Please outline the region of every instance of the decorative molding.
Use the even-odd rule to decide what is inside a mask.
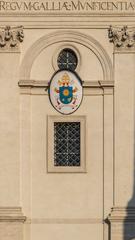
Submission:
[[[9,13],[5,12],[0,14],[0,21],[2,26],[4,26],[10,23],[14,26],[17,23],[22,25],[25,26],[25,29],[47,29],[45,28],[54,29],[79,29],[83,28],[88,29],[108,29],[108,25],[114,24],[117,25],[123,26],[123,24],[127,24],[131,26],[134,25],[135,21],[135,13],[125,13],[127,12],[121,13],[110,13],[112,12],[106,13],[100,13],[102,12],[96,13],[87,13],[89,12],[82,14],[81,12],[77,13],[72,13],[70,12],[62,14],[58,13],[57,14],[53,13],[49,13],[48,15],[47,11],[45,14],[41,13],[24,13],[20,14],[19,12],[12,12],[14,13]],[[63,22],[63,24],[60,23]]]
[[[94,95],[113,95],[114,89],[114,81],[104,81],[98,80],[100,81],[84,81],[83,85],[84,93],[85,96]],[[25,94],[40,95],[47,95],[48,82],[47,81],[35,80],[20,80],[18,84],[19,85],[21,94]]]
[[[19,87],[38,87],[47,88],[48,86],[48,81],[40,80],[20,80],[18,83]],[[96,88],[99,87],[97,88],[102,87],[114,87],[114,81],[106,81],[101,80],[97,81],[84,81],[83,83],[83,87],[85,88],[89,88],[94,87]]]
[[[26,53],[23,59],[20,69],[20,79],[27,80],[29,80],[32,67],[33,64],[35,60],[42,51],[49,46],[56,43],[60,43],[63,45],[64,42],[72,42],[77,43],[86,47],[94,53],[98,59],[101,65],[103,73],[103,80],[110,80],[110,82],[113,78],[113,71],[112,62],[108,54],[101,44],[96,40],[92,37],[75,31],[68,31],[62,30],[64,31],[59,31],[46,35],[45,35],[36,41],[29,49]]]
[[[129,51],[134,50],[135,52],[135,27],[130,27],[130,28],[127,26],[123,26],[122,28],[118,27],[114,27],[110,26],[108,30],[108,36],[110,40],[110,42],[112,42],[113,43],[116,50],[131,50]]]
[[[135,239],[135,205],[134,207],[130,207],[129,206],[125,207],[113,207],[111,213],[110,213],[106,222],[109,222],[110,232],[111,238],[112,240],[121,239],[129,240],[130,239]]]
[[[129,222],[135,222],[135,207],[113,207],[111,210],[111,212],[108,217],[109,222],[111,223],[115,223],[120,222],[118,223]]]
[[[114,23],[115,21],[116,23],[115,19],[118,17],[119,18],[121,17],[125,19],[126,18],[130,18],[134,19],[135,17],[135,12],[127,12],[129,13],[123,12],[104,12],[105,13],[98,12],[92,13],[94,12],[77,12],[79,13],[71,12],[69,14],[69,10],[67,13],[63,12],[59,13],[57,12],[51,13],[53,12],[47,13],[48,12],[44,13],[35,12],[30,13],[30,12],[25,13],[15,12],[12,13],[6,12],[1,13],[0,17],[1,19],[6,18],[10,18],[10,17],[15,21],[13,18],[13,17],[18,18],[16,17],[21,18],[28,17],[30,22],[30,18],[32,23],[32,21],[34,21],[33,17],[40,18],[49,18],[54,17],[52,18],[61,17],[59,18],[63,17],[65,18],[78,17],[80,20],[80,17],[87,17],[89,20],[91,17],[95,17],[96,19],[96,21],[98,21],[97,17],[103,18],[107,17],[111,17],[114,18]],[[44,19],[41,21],[45,21]]]
[[[14,27],[7,26],[5,27],[1,27],[0,30],[0,50],[10,50],[19,49],[19,45],[22,41],[23,42],[24,35],[23,31],[23,27],[22,26]]]
[[[24,216],[23,216],[21,207],[0,207],[0,222],[19,222],[24,223],[26,221],[26,217]]]
[[[30,223],[35,224],[102,224],[105,222],[102,219],[98,218],[33,218],[31,219],[27,219],[26,224],[32,224]]]

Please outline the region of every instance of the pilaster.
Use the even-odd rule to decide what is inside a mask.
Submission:
[[[24,31],[19,27],[4,27],[0,29],[0,90],[0,117],[0,156],[1,154],[0,163],[0,170],[1,168],[0,180],[0,239],[5,240],[11,239],[15,240],[22,239],[23,230],[22,229],[25,218],[22,214],[20,206],[21,205],[20,192],[20,131],[20,121],[19,117],[20,113],[20,100],[18,87],[19,73],[20,49],[20,42],[24,39],[19,36]]]
[[[109,27],[109,37],[110,41],[114,43],[114,71],[115,83],[114,106],[114,147],[114,208],[112,209],[111,216],[109,219],[111,226],[111,239],[123,239],[128,240],[132,231],[132,235],[135,233],[131,229],[135,223],[134,212],[135,204],[134,183],[135,185],[134,166],[134,161],[135,155],[134,151],[135,135],[135,125],[134,121],[135,113],[135,51],[135,29],[124,26],[123,28],[115,27]]]
[[[20,207],[0,207],[0,239],[5,240],[11,240],[9,239],[18,240],[18,239],[21,240],[23,239],[23,224],[27,218],[23,216],[23,215]]]

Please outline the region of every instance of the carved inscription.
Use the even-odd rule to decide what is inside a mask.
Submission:
[[[7,1],[1,0],[0,3],[0,11],[3,12],[49,12],[53,11],[70,12],[97,12],[131,12],[135,11],[135,2],[134,0],[130,1],[101,1],[81,0],[77,0],[71,1],[73,0],[61,1],[56,0],[54,1],[44,1],[40,0],[36,1]]]

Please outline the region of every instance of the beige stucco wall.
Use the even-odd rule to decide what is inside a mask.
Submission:
[[[27,213],[26,216],[30,212],[30,217],[32,222],[31,227],[31,239],[37,239],[39,236],[42,240],[45,235],[49,239],[53,237],[52,233],[56,235],[58,239],[63,237],[62,231],[67,238],[76,238],[84,236],[84,231],[87,231],[86,238],[90,238],[88,232],[92,233],[95,239],[102,238],[103,230],[102,220],[103,218],[103,137],[103,97],[99,90],[92,96],[89,91],[84,97],[82,105],[74,115],[75,116],[86,116],[86,163],[86,173],[47,173],[47,136],[47,116],[51,115],[56,116],[61,116],[51,106],[47,95],[40,89],[37,93],[35,89],[31,96],[23,95],[21,97],[23,116],[22,127],[22,145],[25,150],[29,145],[29,141],[31,141],[31,145],[27,156],[23,153],[22,161],[24,165],[22,186],[23,208]],[[103,72],[99,61],[94,53],[89,49],[81,45],[72,42],[72,46],[77,48],[79,50],[81,57],[81,63],[79,73],[81,77],[86,74],[86,81],[90,81],[92,79],[94,81],[103,80]],[[49,79],[54,71],[52,64],[52,58],[58,48],[63,42],[50,46],[41,53],[34,62],[31,72],[30,78],[38,81]],[[26,163],[25,158],[31,154],[31,159],[30,163]],[[26,130],[25,126],[28,126],[29,137],[25,138]],[[26,187],[25,179],[30,181]],[[50,61],[50,67],[46,72],[46,70],[46,69]],[[27,170],[28,164],[30,164],[30,171]],[[28,202],[31,201],[31,204],[28,209]],[[85,71],[84,72],[82,67],[86,65]],[[26,240],[30,235],[26,233]],[[51,225],[52,232],[50,233],[50,223]],[[112,196],[110,196],[110,202],[112,202]],[[48,59],[49,50],[51,55]],[[111,94],[108,98],[113,99]],[[95,67],[100,70],[95,71]],[[109,127],[112,128],[112,123]],[[87,62],[89,62],[89,68],[87,63]],[[30,180],[29,175],[31,175]]]
[[[72,13],[70,15],[60,16],[56,15],[42,16],[38,14],[30,15],[1,15],[0,20],[5,27],[9,21],[13,27],[23,24],[25,37],[18,50],[10,50],[0,49],[0,78],[1,82],[0,93],[1,106],[0,111],[0,153],[1,157],[0,164],[1,168],[0,179],[0,225],[1,239],[26,240],[51,240],[55,238],[60,240],[67,239],[87,239],[91,237],[95,240],[107,240],[111,234],[111,239],[130,239],[134,237],[134,225],[132,229],[130,214],[132,215],[132,224],[134,224],[134,135],[134,53],[134,49],[126,49],[126,51],[118,51],[108,39],[108,29],[110,24],[120,26],[126,25],[133,26],[134,14],[124,15],[120,14],[100,15],[96,17],[85,12],[80,21],[80,17]],[[48,135],[47,122],[48,116],[62,116],[52,106],[49,100],[47,91],[45,89],[53,74],[57,70],[56,57],[58,51],[66,46],[70,46],[78,52],[79,64],[77,72],[84,82],[84,94],[83,101],[80,107],[72,116],[86,116],[86,130],[85,134],[86,144],[86,173],[48,173],[47,168]],[[106,220],[110,214],[110,226]],[[127,228],[126,221],[128,222],[130,230]]]

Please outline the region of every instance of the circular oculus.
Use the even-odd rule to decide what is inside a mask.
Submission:
[[[82,101],[83,93],[82,82],[76,73],[68,70],[60,70],[54,74],[50,82],[49,89],[49,95],[50,101],[54,108],[59,112],[66,115],[70,114],[76,111],[79,107]]]

